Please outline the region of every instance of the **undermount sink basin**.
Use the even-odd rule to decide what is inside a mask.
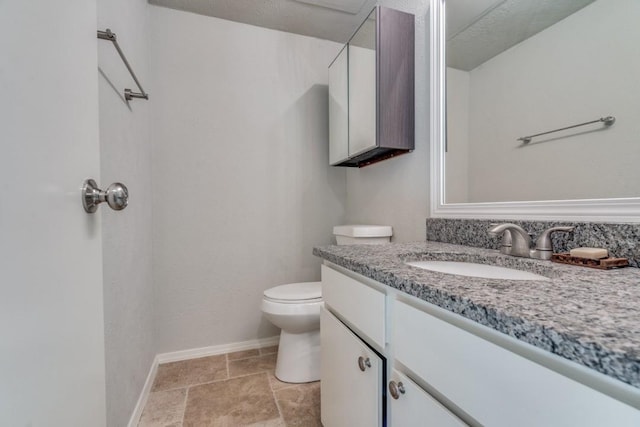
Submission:
[[[468,262],[450,261],[414,261],[405,263],[408,265],[437,272],[463,276],[483,278],[511,280],[526,280],[549,281],[549,278],[533,273],[525,271],[503,267]]]

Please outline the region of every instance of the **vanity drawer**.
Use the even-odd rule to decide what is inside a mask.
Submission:
[[[344,321],[364,335],[381,349],[385,348],[385,294],[365,284],[328,267],[323,264],[322,269],[322,290],[324,303]]]
[[[403,302],[397,301],[394,308],[392,341],[395,346],[395,359],[412,371],[426,383],[482,425],[495,426],[602,426],[606,425],[627,426],[640,426],[640,411],[571,379]]]

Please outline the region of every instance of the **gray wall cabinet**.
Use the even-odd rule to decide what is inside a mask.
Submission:
[[[414,150],[414,15],[378,6],[361,25],[329,67],[330,164],[336,166],[361,167]]]

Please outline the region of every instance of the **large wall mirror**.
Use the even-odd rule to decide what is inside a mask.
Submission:
[[[491,218],[568,219],[640,222],[640,26],[640,1],[634,0],[432,0],[431,4],[432,114],[432,216]]]

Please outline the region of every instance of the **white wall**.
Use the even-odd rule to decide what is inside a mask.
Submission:
[[[328,65],[342,47],[335,43],[152,6],[151,53],[152,84],[153,208],[154,213],[153,240],[156,322],[159,352],[230,343],[276,335],[278,331],[261,316],[260,305],[263,290],[278,284],[319,279],[320,260],[310,254],[314,245],[331,243],[332,225],[344,222],[345,170],[328,167]]]
[[[415,52],[415,151],[401,156],[359,169],[351,169],[347,171],[347,223],[357,223],[391,225],[394,231],[393,241],[412,241],[425,239],[425,219],[428,215],[429,185],[429,157],[429,105],[428,34],[429,20],[427,0],[381,0],[380,5],[412,13],[416,15],[415,28],[416,35]]]
[[[640,98],[635,82],[640,74],[640,45],[638,41],[638,19],[640,15],[640,3],[636,0],[618,0],[613,8],[610,1],[599,0],[555,25],[501,54],[471,71],[469,201],[535,200],[638,196],[637,184],[640,179],[640,171],[638,167],[640,122],[637,118],[640,107]],[[528,146],[521,146],[516,138],[607,116],[614,115],[618,121],[611,128],[604,130],[597,124],[570,132],[535,138]]]
[[[149,101],[133,100],[128,104],[123,98],[123,88],[138,90],[111,42],[98,40],[100,145],[101,149],[101,174],[98,184],[103,188],[116,181],[122,181],[130,190],[130,204],[124,211],[116,212],[103,205],[98,209],[103,221],[105,341],[107,408],[107,426],[125,426],[129,420],[155,355],[152,267],[151,219],[151,148],[149,136],[149,120],[151,104],[155,102],[154,89],[150,84],[149,55],[149,6],[145,0],[98,0],[98,28],[102,30],[109,28],[117,34],[119,43],[145,90],[151,93]]]

